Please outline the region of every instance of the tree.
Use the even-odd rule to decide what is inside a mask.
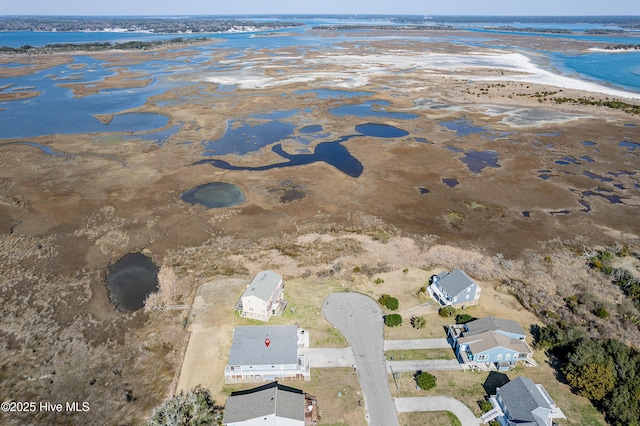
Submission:
[[[402,323],[402,319],[401,315],[397,314],[390,314],[384,316],[384,324],[389,327],[393,327],[400,326]]]
[[[420,372],[415,375],[415,379],[417,386],[424,390],[428,390],[436,386],[436,381],[437,381],[436,377],[431,374],[427,372]]]
[[[450,317],[454,315],[456,311],[454,307],[452,306],[446,306],[441,308],[440,308],[438,312],[441,317]]]
[[[577,393],[593,401],[601,401],[610,391],[614,389],[615,383],[615,378],[613,370],[610,366],[596,363],[587,363],[580,365],[569,364],[564,370],[567,381],[571,387],[575,389]]]
[[[185,393],[183,392],[164,401],[160,406],[156,408],[147,424],[149,426],[175,426],[218,425],[222,424],[223,411],[224,407],[218,406],[212,398],[209,390],[199,385]]]
[[[462,314],[460,314],[456,315],[455,320],[456,324],[464,324],[471,321],[475,319],[474,317],[468,314],[464,313]]]
[[[426,325],[426,321],[424,317],[420,316],[416,317],[415,316],[411,318],[411,324],[413,328],[420,329],[424,329]]]

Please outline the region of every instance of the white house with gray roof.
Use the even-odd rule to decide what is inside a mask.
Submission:
[[[240,316],[264,321],[268,321],[272,315],[280,315],[284,310],[287,304],[283,296],[284,285],[282,276],[270,270],[265,270],[258,273],[248,285],[237,304],[236,309]]]
[[[435,300],[443,307],[450,306],[463,308],[469,306],[477,305],[480,297],[481,289],[478,284],[463,271],[459,269],[455,269],[450,272],[442,272],[431,277],[431,284],[426,288],[431,296]]]
[[[225,369],[225,383],[250,382],[259,382],[283,379],[298,380],[310,380],[310,370],[304,356],[298,349],[309,346],[309,336],[307,331],[299,328],[295,325],[288,325],[284,326],[239,326],[234,329],[231,348],[228,363]]]
[[[531,379],[524,377],[519,377],[497,389],[496,394],[488,398],[494,408],[481,417],[484,424],[496,419],[502,426],[553,426],[553,419],[566,419],[565,415],[549,395],[541,384],[535,384]]]
[[[257,388],[232,393],[226,402],[223,420],[223,425],[230,426],[303,426],[305,422],[305,396],[303,391],[274,382]]]

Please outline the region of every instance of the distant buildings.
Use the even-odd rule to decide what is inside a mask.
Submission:
[[[286,326],[243,326],[235,328],[228,363],[225,369],[225,383],[248,382],[258,382],[282,379],[299,380],[310,380],[310,370],[298,348],[309,347],[309,337],[308,332],[293,325]]]
[[[236,311],[238,311],[240,316],[264,321],[268,321],[272,315],[280,315],[286,307],[287,303],[283,296],[283,292],[284,286],[282,276],[270,270],[266,270],[258,273],[249,284],[236,305]]]
[[[538,364],[532,359],[533,351],[526,342],[526,333],[518,323],[514,321],[492,317],[486,317],[463,324],[449,325],[447,333],[452,342],[457,357],[463,368],[475,370],[493,370],[506,371],[516,366],[519,360],[523,365],[534,366]]]
[[[497,389],[496,394],[488,398],[494,408],[482,416],[482,420],[485,424],[492,420],[496,420],[503,426],[553,426],[553,419],[562,419],[566,418],[563,412],[559,409],[541,384],[535,384],[531,379],[524,377],[519,377]]]
[[[472,279],[463,271],[458,268],[450,272],[443,272],[437,275],[431,276],[431,284],[426,288],[433,299],[437,301],[442,307],[449,306],[460,308],[477,305],[479,300],[481,289],[476,282]]]
[[[317,406],[315,398],[303,393],[303,391],[273,382],[257,388],[232,393],[226,402],[223,420],[223,424],[227,426],[263,426],[267,425],[300,426],[317,424]]]

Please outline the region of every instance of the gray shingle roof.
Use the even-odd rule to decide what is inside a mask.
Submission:
[[[467,289],[470,285],[475,284],[475,281],[468,276],[465,272],[459,269],[455,269],[444,276],[440,278],[439,283],[440,287],[449,294],[452,298]]]
[[[545,426],[545,421],[551,412],[552,408],[547,401],[541,392],[531,379],[524,377],[519,377],[499,388],[497,392],[509,414],[509,424]]]
[[[490,316],[468,322],[466,325],[467,331],[463,334],[466,336],[481,333],[485,331],[503,331],[509,333],[521,335],[526,337],[526,333],[522,327],[516,321],[498,318]]]
[[[295,325],[285,326],[239,326],[234,329],[232,344],[229,356],[228,365],[265,365],[288,364],[297,364],[297,353],[298,349],[297,340],[297,331],[298,327]],[[269,338],[270,342],[268,348],[265,343],[265,338]]]
[[[282,280],[282,276],[270,270],[259,271],[252,280],[242,296],[245,297],[253,295],[260,299],[268,302],[271,296]]]
[[[501,347],[519,353],[530,353],[532,352],[528,345],[523,341],[518,339],[514,339],[491,330],[469,336],[462,337],[458,339],[459,344],[464,344],[468,345],[474,355],[476,355],[494,348]]]
[[[246,421],[251,419],[263,417],[274,414],[279,417],[297,420],[304,422],[304,408],[305,400],[303,392],[297,389],[286,386],[274,382],[269,384],[245,391],[232,393],[226,402],[223,420],[223,424]]]

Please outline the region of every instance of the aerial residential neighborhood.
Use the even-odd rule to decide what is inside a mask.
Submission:
[[[371,425],[413,424],[408,419],[441,411],[443,401],[463,425],[497,424],[506,425],[521,421],[550,426],[555,419],[565,419],[564,414],[542,384],[536,384],[525,376],[540,367],[528,342],[530,324],[513,319],[490,315],[476,317],[472,314],[493,311],[490,300],[486,300],[488,308],[481,308],[484,299],[498,296],[495,292],[482,292],[481,285],[461,269],[428,275],[423,271],[395,273],[389,276],[400,282],[417,282],[413,274],[428,281],[427,296],[421,299],[420,292],[408,293],[401,299],[404,304],[409,296],[414,299],[414,306],[405,311],[400,306],[397,312],[409,312],[411,323],[399,327],[384,325],[384,317],[396,311],[385,307],[392,296],[385,294],[380,300],[362,293],[378,287],[402,289],[401,285],[381,277],[359,292],[336,290],[324,297],[321,308],[312,318],[302,312],[306,303],[318,295],[306,293],[307,301],[302,300],[294,282],[285,286],[286,278],[271,270],[259,271],[245,286],[232,308],[238,313],[235,325],[230,331],[230,345],[221,345],[219,355],[226,364],[221,371],[211,371],[211,377],[222,377],[231,392],[226,398],[223,424],[231,426],[262,424],[323,424],[323,418],[332,418],[335,405],[350,400]],[[488,374],[501,374],[501,385],[477,395],[487,410],[479,412],[475,405],[460,402],[456,396],[439,396],[440,382],[432,389],[414,384],[413,391],[406,387],[422,373],[436,378],[444,374],[457,381],[480,380]],[[334,371],[339,372],[334,382],[338,389],[331,397],[322,386],[322,378]],[[457,312],[461,322],[447,324],[442,312]],[[196,383],[208,384],[205,376],[196,376],[179,386]],[[420,312],[426,319],[427,326],[421,329],[414,320]],[[355,378],[361,390],[346,385]],[[285,302],[285,287],[292,291]],[[329,322],[324,331],[316,325]],[[200,354],[197,363],[205,362]],[[404,328],[398,338],[393,336]]]

